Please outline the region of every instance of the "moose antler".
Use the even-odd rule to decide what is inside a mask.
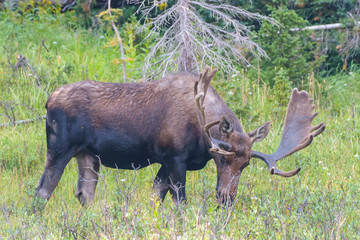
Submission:
[[[313,104],[313,99],[309,99],[309,94],[305,91],[299,91],[295,88],[292,93],[288,106],[280,144],[277,150],[273,154],[269,155],[252,150],[251,157],[261,158],[268,166],[270,173],[286,177],[290,177],[296,174],[300,171],[300,167],[292,171],[284,172],[276,168],[276,162],[310,145],[314,138],[325,130],[325,124],[321,123],[315,126],[312,125],[312,120],[316,117],[317,113],[311,113],[315,107]]]
[[[206,124],[205,112],[205,108],[203,105],[207,90],[209,86],[212,79],[216,73],[217,69],[212,70],[209,72],[210,68],[207,65],[200,75],[199,80],[195,82],[194,91],[195,98],[197,106],[200,111],[200,123],[204,130],[206,134],[211,145],[210,152],[215,153],[221,154],[227,156],[232,156],[236,153],[226,151],[221,148],[231,149],[231,145],[221,140],[216,139],[211,136],[210,132],[210,128],[220,123],[219,120]]]

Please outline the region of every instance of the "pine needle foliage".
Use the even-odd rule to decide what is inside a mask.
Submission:
[[[263,24],[257,35],[259,44],[267,53],[270,59],[260,62],[261,76],[264,82],[272,86],[274,85],[274,79],[278,70],[282,68],[287,71],[290,81],[292,81],[294,87],[300,87],[302,81],[307,78],[308,74],[312,73],[314,70],[325,58],[321,57],[315,60],[313,55],[313,51],[316,47],[314,42],[309,39],[310,31],[291,31],[290,29],[296,27],[300,29],[305,28],[307,21],[298,16],[295,11],[284,8],[280,8],[272,12],[271,16],[281,24],[282,27],[274,26],[266,22]]]

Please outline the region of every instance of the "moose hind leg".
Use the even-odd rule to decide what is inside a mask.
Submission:
[[[95,190],[97,185],[98,179],[98,174],[100,165],[98,160],[93,156],[89,154],[81,152],[75,156],[77,160],[79,174],[77,188],[75,194],[81,204],[84,206],[88,205],[93,202],[95,194]]]

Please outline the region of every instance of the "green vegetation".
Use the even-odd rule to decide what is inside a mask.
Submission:
[[[294,86],[299,86],[309,74],[313,73],[315,68],[319,66],[324,59],[324,57],[319,58],[315,61],[313,56],[313,52],[316,44],[310,40],[310,31],[307,30],[299,32],[289,30],[295,28],[303,29],[306,25],[306,21],[297,15],[295,11],[281,8],[273,11],[271,16],[279,22],[282,26],[274,26],[267,22],[263,24],[257,34],[258,36],[258,42],[268,55],[270,59],[260,61],[261,76],[264,81],[271,86],[273,86],[275,77],[280,69],[286,70],[289,78],[293,83]]]
[[[87,79],[112,82],[122,82],[122,71],[119,61],[119,50],[111,44],[113,36],[110,28],[86,29],[80,27],[73,12],[60,15],[48,13],[48,8],[22,11],[0,10],[0,124],[9,124],[0,128],[0,239],[134,239],[214,239],[360,239],[360,172],[359,168],[360,154],[360,80],[360,70],[354,67],[346,72],[324,78],[311,72],[303,77],[297,86],[308,91],[313,98],[319,115],[314,122],[325,122],[327,129],[307,148],[279,162],[279,168],[286,170],[303,167],[298,175],[287,179],[270,175],[264,163],[254,158],[241,176],[236,203],[232,208],[218,209],[215,198],[216,170],[214,162],[210,161],[204,169],[187,173],[187,190],[188,202],[186,206],[175,206],[168,195],[163,205],[151,206],[152,182],[160,166],[154,165],[135,172],[102,168],[94,205],[87,209],[81,207],[74,195],[77,182],[77,167],[74,159],[69,163],[59,184],[43,212],[33,212],[32,195],[44,167],[46,150],[45,123],[40,117],[45,114],[44,105],[48,97],[47,93],[64,84]],[[272,129],[266,139],[256,145],[255,150],[269,153],[275,151],[280,141],[282,124],[285,109],[284,100],[290,96],[289,71],[277,64],[273,89],[252,74],[242,73],[231,76],[222,72],[218,73],[213,85],[237,115],[248,132],[269,119],[273,122]],[[152,43],[143,41],[143,36],[135,35],[135,21],[130,21],[120,29],[124,41],[128,78],[139,79],[141,62]],[[12,126],[10,122],[36,118],[34,122]],[[26,58],[34,72],[20,60],[20,54]]]

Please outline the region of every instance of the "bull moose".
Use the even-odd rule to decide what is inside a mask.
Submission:
[[[137,83],[105,83],[88,80],[62,86],[53,92],[47,102],[46,128],[47,150],[45,168],[36,189],[36,195],[48,200],[58,183],[66,166],[73,156],[77,160],[79,176],[75,195],[83,206],[93,202],[101,163],[107,167],[122,169],[139,169],[158,162],[161,166],[154,181],[154,190],[159,200],[163,200],[169,190],[172,195],[173,201],[178,204],[186,199],[185,191],[186,171],[202,169],[210,159],[214,158],[217,168],[217,200],[220,205],[232,202],[236,195],[240,175],[252,157],[261,158],[268,166],[270,173],[286,177],[291,177],[299,172],[301,168],[288,172],[283,172],[276,168],[275,162],[309,145],[316,136],[325,130],[323,122],[313,127],[312,121],[318,113],[312,113],[314,106],[306,91],[293,90],[288,106],[280,145],[276,152],[270,155],[251,150],[253,144],[265,138],[272,124],[268,122],[248,133],[244,132],[239,120],[211,86],[210,82],[217,71],[206,68],[199,76],[189,73],[177,73],[156,81]]]

